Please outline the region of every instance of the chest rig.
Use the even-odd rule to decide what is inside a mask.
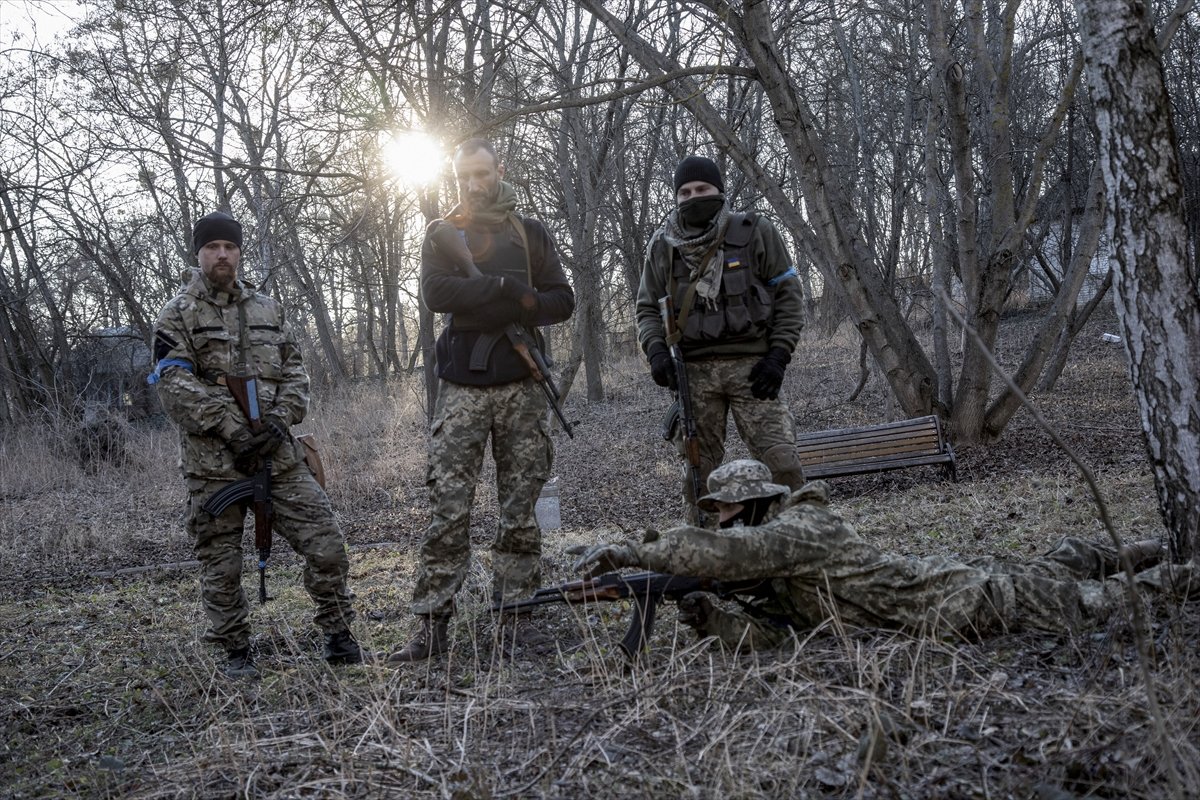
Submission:
[[[755,212],[739,212],[731,215],[722,241],[723,251],[720,291],[715,299],[696,301],[696,284],[691,281],[691,270],[677,250],[668,245],[669,274],[668,287],[678,311],[677,322],[681,346],[754,341],[766,335],[772,314],[773,292],[755,271],[749,246],[758,216]]]

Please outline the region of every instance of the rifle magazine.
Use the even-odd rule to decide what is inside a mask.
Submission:
[[[213,516],[217,517],[224,513],[231,505],[253,499],[255,490],[254,477],[240,479],[215,492],[201,505],[201,509]]]

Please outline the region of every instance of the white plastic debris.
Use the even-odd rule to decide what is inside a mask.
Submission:
[[[543,532],[561,528],[560,499],[558,477],[552,477],[543,487],[535,504],[535,515],[538,525]]]
[[[1102,341],[1109,343],[1120,343],[1122,340],[1120,336],[1115,334],[1105,333],[1100,337]]]

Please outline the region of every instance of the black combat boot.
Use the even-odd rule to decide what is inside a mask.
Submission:
[[[364,658],[362,650],[348,629],[340,632],[325,635],[324,658],[329,664],[357,664],[362,662]]]
[[[257,677],[259,672],[253,660],[249,646],[234,648],[227,650],[228,661],[221,671],[227,676],[235,678],[250,677]]]
[[[421,661],[443,653],[448,648],[448,617],[439,617],[427,616],[421,618],[421,626],[412,639],[403,649],[388,656],[387,661],[394,664]]]

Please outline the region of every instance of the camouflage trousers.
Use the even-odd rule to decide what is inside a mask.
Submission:
[[[1125,590],[1116,549],[1110,544],[1066,537],[1053,550],[1026,563],[1006,562],[987,557],[965,563],[945,561],[947,571],[979,570],[978,580],[963,581],[963,590],[952,593],[952,600],[936,579],[913,582],[911,589],[896,598],[897,605],[914,610],[913,618],[968,620],[951,631],[933,625],[929,630],[939,633],[955,633],[969,637],[1025,629],[1074,633],[1102,623],[1125,602]],[[786,592],[786,577],[775,580],[777,594],[787,599],[781,605],[767,604],[768,616],[715,607],[706,621],[707,632],[729,648],[743,651],[775,647],[791,638],[793,629],[806,631],[839,611],[827,596]],[[1138,573],[1134,582],[1142,590],[1168,592],[1184,597],[1200,594],[1200,582],[1192,575],[1192,565],[1164,565]],[[811,597],[812,607],[796,607],[797,597]],[[781,624],[780,615],[791,618],[792,625]]]
[[[422,542],[411,611],[416,615],[448,616],[454,611],[453,599],[466,577],[471,555],[469,533],[471,509],[489,437],[495,464],[499,513],[498,530],[492,547],[493,597],[509,599],[530,595],[540,584],[541,533],[534,514],[535,503],[552,467],[553,450],[547,427],[545,402],[537,384],[531,379],[498,386],[479,387],[440,382],[431,433],[427,479],[432,518]]]
[[[766,464],[772,471],[773,479],[795,491],[804,484],[803,472],[795,446],[796,433],[793,415],[783,399],[759,400],[751,395],[749,375],[760,356],[706,359],[687,362],[686,369],[699,443],[700,466],[699,483],[704,487],[711,472],[724,461],[726,450],[727,420],[731,413],[738,432],[753,458]],[[685,518],[689,523],[705,527],[715,527],[715,517],[699,510],[695,504],[690,466],[687,461],[682,424],[676,424],[671,436],[682,462],[682,499]]]
[[[273,478],[272,492],[275,538],[282,537],[304,560],[303,579],[305,587],[316,606],[314,622],[326,634],[348,630],[355,616],[347,586],[348,560],[344,543],[327,496],[305,464],[298,465]],[[201,593],[203,606],[210,625],[204,639],[228,649],[248,646],[250,635],[248,600],[242,586],[244,525],[248,508],[245,504],[232,506],[215,518],[201,508],[204,501],[229,482],[198,479],[188,479],[189,512],[187,525],[201,569]],[[253,517],[248,534],[253,545]]]

